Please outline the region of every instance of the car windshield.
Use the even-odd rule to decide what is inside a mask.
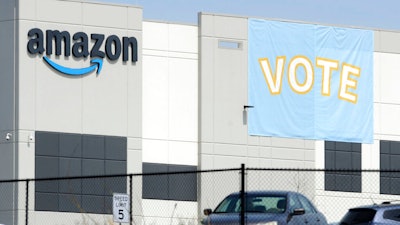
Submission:
[[[246,195],[246,199],[245,210],[246,212],[263,213],[283,213],[286,208],[286,196],[275,195],[261,194],[253,195]],[[214,213],[239,213],[241,210],[241,202],[240,195],[230,195],[221,202],[214,211]]]
[[[340,225],[362,225],[366,224],[366,225],[373,221],[374,215],[375,217],[376,212],[374,209],[362,208],[358,209],[350,209],[343,218],[340,223]]]

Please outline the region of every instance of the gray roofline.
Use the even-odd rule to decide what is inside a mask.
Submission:
[[[91,4],[104,5],[116,6],[123,7],[136,8],[143,9],[143,7],[138,5],[131,4],[125,3],[115,3],[105,2],[101,2],[97,0],[57,0],[59,1],[63,1],[78,2]]]
[[[368,27],[356,26],[335,24],[325,23],[313,22],[307,21],[295,20],[279,18],[258,17],[256,16],[244,16],[229,14],[214,13],[206,12],[199,12],[198,14],[199,16],[203,15],[216,16],[230,17],[237,18],[250,19],[248,18],[261,19],[274,21],[287,22],[305,24],[309,24],[320,25],[338,27],[346,28],[359,29],[375,31],[380,31],[395,32],[399,34],[400,30],[387,29],[379,28]]]

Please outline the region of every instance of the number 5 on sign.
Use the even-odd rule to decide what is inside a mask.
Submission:
[[[114,193],[113,196],[113,220],[114,222],[123,223],[129,223],[130,221],[130,211],[129,213],[130,207],[130,198],[128,194]]]

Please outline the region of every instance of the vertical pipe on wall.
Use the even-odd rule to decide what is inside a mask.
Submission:
[[[129,192],[130,200],[129,204],[130,210],[129,209],[130,219],[130,225],[134,224],[133,223],[132,212],[132,179],[133,175],[131,173],[129,176]]]
[[[13,60],[13,94],[12,98],[13,104],[12,120],[13,118],[12,131],[13,137],[11,142],[13,154],[13,179],[18,179],[18,157],[17,146],[18,136],[17,131],[18,123],[17,119],[18,109],[18,66],[19,49],[18,45],[19,31],[18,32],[19,26],[19,12],[20,0],[15,0],[14,3],[13,33],[14,37],[13,46],[14,44]],[[18,211],[20,207],[18,199],[19,186],[17,182],[13,189],[13,224],[18,224],[19,222]]]
[[[240,220],[240,224],[243,225],[245,224],[245,190],[245,164],[241,164],[241,189],[240,191],[241,205]]]
[[[27,178],[26,183],[26,194],[25,198],[26,196],[25,201],[25,225],[29,225],[28,221],[28,217],[29,213],[28,214],[29,200],[29,181]]]

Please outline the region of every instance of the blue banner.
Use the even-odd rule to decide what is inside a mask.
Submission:
[[[305,24],[271,21],[256,19],[249,19],[248,29],[248,103],[255,107],[249,110],[248,129],[250,135],[270,136],[338,141],[362,143],[373,143],[373,31]]]

